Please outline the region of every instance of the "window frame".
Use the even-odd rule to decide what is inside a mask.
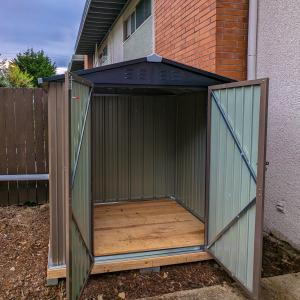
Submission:
[[[140,0],[136,5],[133,10],[132,12],[126,19],[123,23],[123,41],[125,42],[130,36],[134,34],[137,30],[152,14],[152,0]],[[142,11],[143,15],[142,17],[142,21],[137,27],[137,9],[139,5],[142,5]],[[147,11],[147,7],[148,9],[150,4],[150,11]],[[134,22],[134,31],[132,27],[132,26]]]

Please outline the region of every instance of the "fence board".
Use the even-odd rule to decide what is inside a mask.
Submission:
[[[0,175],[35,174],[48,173],[48,141],[47,130],[48,125],[47,108],[47,98],[42,89],[28,89],[22,88],[18,89],[8,88],[0,88],[0,134],[1,138],[0,153]],[[32,181],[12,181],[8,182],[0,182],[0,206],[11,204],[23,204],[27,202],[43,203],[48,200],[48,182]]]
[[[3,174],[7,174],[7,161],[6,148],[7,144],[6,127],[6,118],[5,118],[7,114],[6,109],[6,103],[7,95],[6,97],[7,92],[6,89],[0,89],[1,108],[0,111],[0,135],[1,139],[0,148],[0,172]],[[9,194],[8,193],[8,182],[0,182],[0,199],[8,199]]]
[[[7,147],[7,174],[18,174],[18,169],[19,163],[17,155],[18,148],[16,146],[17,139],[16,134],[16,121],[15,123],[16,114],[15,116],[16,97],[21,98],[21,90],[16,90],[16,92],[10,94],[9,92],[5,93],[6,117],[6,125]],[[10,181],[9,184],[9,193],[8,204],[18,204],[19,200],[18,186],[18,182],[14,182]]]
[[[34,134],[35,140],[35,162],[36,172],[41,174],[48,173],[48,160],[44,158],[48,156],[48,150],[47,139],[48,135],[47,130],[48,126],[47,126],[47,103],[46,99],[47,99],[45,95],[41,89],[35,89],[34,94],[34,122],[35,136]],[[37,186],[36,191],[36,203],[43,202],[43,199],[47,199],[48,195],[48,182],[38,181],[36,183]],[[43,143],[39,144],[40,141],[43,141]]]

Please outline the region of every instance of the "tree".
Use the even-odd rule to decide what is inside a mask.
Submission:
[[[8,82],[10,87],[22,87],[33,88],[34,86],[33,80],[33,76],[30,75],[26,72],[22,72],[19,67],[19,66],[13,63],[11,63],[8,68],[8,70],[5,77]]]
[[[7,60],[5,59],[1,60],[0,61],[0,87],[9,87],[11,86],[9,81],[7,77]],[[1,57],[1,53],[0,55]]]
[[[55,74],[56,66],[47,55],[46,56],[43,50],[41,50],[36,52],[32,49],[28,49],[28,50],[22,53],[17,54],[16,58],[12,62],[19,67],[22,72],[26,72],[29,75],[33,77],[33,82],[34,86],[38,86],[38,78],[51,76]]]

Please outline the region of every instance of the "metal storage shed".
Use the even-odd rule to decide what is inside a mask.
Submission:
[[[267,79],[241,82],[234,82],[227,78],[162,58],[155,55],[144,58],[44,79],[44,86],[48,89],[49,116],[50,228],[48,280],[67,277],[68,298],[78,299],[89,273],[100,273],[181,263],[216,258],[252,297],[258,298],[261,266],[265,157],[266,146]]]

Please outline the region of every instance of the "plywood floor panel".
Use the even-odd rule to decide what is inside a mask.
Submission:
[[[192,246],[204,245],[204,224],[190,213],[174,200],[166,199],[138,201],[99,205],[94,206],[94,255],[98,256],[146,251]]]

